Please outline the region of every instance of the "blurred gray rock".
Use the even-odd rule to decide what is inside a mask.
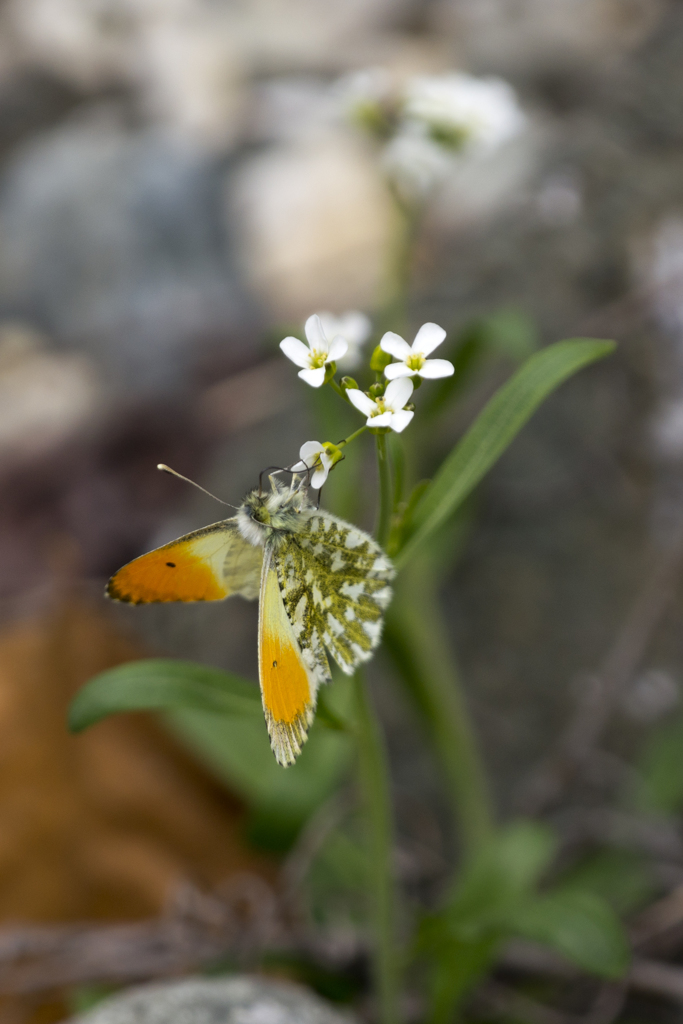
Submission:
[[[73,1024],[182,1024],[353,1024],[351,1015],[333,1009],[318,997],[298,986],[257,978],[234,977],[225,979],[193,979],[138,987],[103,1002],[92,1011],[73,1019]]]
[[[216,339],[248,348],[250,334],[245,330],[251,315],[229,260],[229,243],[225,230],[219,227],[218,166],[194,149],[159,132],[128,129],[112,108],[96,107],[19,147],[0,181],[0,310],[3,314],[39,324],[57,343],[85,349],[103,365],[110,386],[126,389],[127,394],[166,390],[181,385],[203,346]]]

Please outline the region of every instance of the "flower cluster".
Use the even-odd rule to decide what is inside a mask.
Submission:
[[[445,178],[458,159],[490,154],[521,131],[526,121],[512,87],[499,77],[479,78],[462,73],[412,76],[400,89],[393,85],[387,73],[375,68],[343,78],[338,88],[346,115],[387,144],[381,157],[385,171],[404,200],[413,201],[423,199],[437,183]]]
[[[311,386],[317,388],[328,382],[367,418],[365,427],[377,431],[402,432],[413,419],[414,409],[409,405],[415,385],[413,378],[434,379],[453,375],[454,367],[448,360],[428,358],[445,339],[446,331],[435,323],[426,323],[419,329],[412,345],[393,332],[386,332],[379,343],[379,354],[390,358],[381,361],[387,384],[377,381],[366,391],[361,390],[349,377],[343,378],[341,387],[335,381],[337,361],[346,360],[348,366],[357,366],[362,358],[362,345],[368,339],[371,329],[370,321],[364,314],[354,311],[338,317],[328,313],[313,314],[305,323],[304,330],[308,345],[294,337],[286,337],[279,346],[290,360],[300,367],[298,376]],[[311,486],[316,489],[322,487],[331,469],[343,456],[341,449],[347,440],[336,445],[326,442],[308,441],[300,448],[300,461],[291,467],[293,472],[309,472]]]

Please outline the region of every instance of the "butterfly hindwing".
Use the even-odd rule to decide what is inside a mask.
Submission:
[[[341,519],[323,512],[314,512],[277,556],[277,570],[285,608],[305,659],[318,668],[320,680],[330,678],[324,647],[328,648],[343,671],[350,675],[360,663],[369,659],[380,640],[384,612],[391,598],[390,582],[394,575],[393,566],[382,550],[369,535]]]
[[[263,550],[245,541],[232,520],[226,520],[193,532],[137,558],[120,569],[108,582],[106,594],[113,599],[136,604],[160,602],[220,600],[234,594],[240,594],[248,599],[258,596]]]
[[[272,748],[278,762],[284,766],[293,763],[305,742],[315,709],[316,679],[307,666],[284,605],[275,564],[276,556],[268,548],[264,556],[259,605],[259,674],[264,711]]]

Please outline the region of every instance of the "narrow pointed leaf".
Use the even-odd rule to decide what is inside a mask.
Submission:
[[[510,922],[511,930],[517,934],[553,947],[588,972],[609,979],[618,979],[627,972],[630,961],[630,950],[625,932],[615,912],[603,898],[591,892],[576,890],[558,890],[535,900],[516,910]]]
[[[614,342],[588,339],[573,339],[556,343],[533,355],[489,401],[472,426],[447,457],[415,509],[411,526],[412,534],[395,560],[399,569],[410,558],[417,548],[445,522],[470,494],[547,396],[569,377],[587,365],[610,354],[615,348]]]
[[[174,709],[185,708],[234,715],[262,715],[260,696],[257,686],[234,674],[191,662],[167,659],[148,659],[128,663],[101,673],[89,681],[74,698],[69,711],[69,727],[72,732],[78,732],[112,714],[145,709]]]

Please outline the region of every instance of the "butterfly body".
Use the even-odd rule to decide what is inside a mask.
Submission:
[[[313,506],[301,478],[294,477],[290,486],[271,478],[271,491],[263,496],[258,489],[248,494],[234,517],[193,532],[134,560],[111,577],[106,592],[112,598],[133,603],[172,601],[220,600],[237,593],[248,599],[259,596],[259,674],[265,717],[275,757],[283,766],[292,763],[300,752],[314,715],[318,685],[331,679],[327,651],[347,675],[371,656],[380,639],[384,612],[391,598],[390,582],[394,574],[392,563],[371,537],[358,528]]]

